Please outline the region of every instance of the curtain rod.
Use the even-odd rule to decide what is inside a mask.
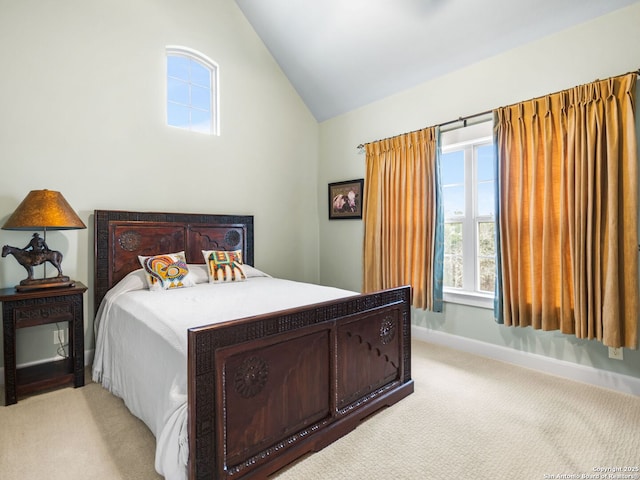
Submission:
[[[464,123],[461,128],[468,126],[467,125],[467,120],[487,115],[493,113],[494,110],[488,110],[482,112],[458,118],[458,119],[448,121],[443,123],[437,124],[434,126],[441,127],[460,122]],[[362,149],[369,143],[373,143],[378,141],[390,139],[403,134],[399,134],[391,137],[387,137],[383,139],[365,143],[362,143],[357,146],[358,149]],[[631,73],[635,73],[636,75],[640,76],[640,68],[636,69],[638,70],[628,72],[617,76],[627,75]],[[404,133],[407,134],[413,133],[423,129],[419,129]],[[594,82],[599,80],[597,78]]]
[[[488,110],[482,112],[462,117],[435,125],[436,127],[441,127],[461,122],[463,123],[463,127],[467,127],[467,121],[471,119],[491,114],[494,110]],[[387,137],[384,139],[372,141],[373,142],[362,143],[357,146],[358,149],[362,149],[366,144],[388,139],[393,138],[397,135],[391,137]],[[413,133],[423,129],[418,129],[410,132],[406,132],[405,134]],[[403,133],[398,135],[404,135]]]

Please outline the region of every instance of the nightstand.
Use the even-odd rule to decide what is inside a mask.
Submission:
[[[18,396],[49,388],[70,384],[79,387],[84,386],[84,339],[83,294],[88,288],[77,281],[74,286],[17,292],[14,288],[0,289],[0,302],[2,302],[5,393],[5,405],[17,404]],[[16,368],[16,333],[18,329],[48,324],[68,322],[68,358],[21,368]]]

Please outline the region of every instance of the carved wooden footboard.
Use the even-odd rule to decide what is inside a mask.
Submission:
[[[318,450],[355,428],[361,420],[380,408],[394,403],[413,392],[410,364],[410,287],[397,288],[189,330],[188,335],[188,366],[189,475],[191,479],[262,478],[308,452]],[[94,302],[96,311],[106,292],[130,272],[141,267],[137,256],[184,251],[188,263],[204,263],[202,250],[241,250],[246,264],[254,265],[253,216],[95,210],[95,267]]]
[[[402,287],[240,320],[191,329],[188,336],[189,418],[190,479],[262,478],[310,451],[318,450],[355,428],[361,420],[380,408],[394,403],[413,392],[410,368],[410,287]]]

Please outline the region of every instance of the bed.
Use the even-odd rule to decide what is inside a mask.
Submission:
[[[344,435],[377,410],[392,405],[413,392],[410,358],[410,287],[402,287],[366,294],[276,279],[250,266],[254,265],[253,216],[96,210],[94,215],[95,237],[95,259],[96,355],[93,368],[94,379],[123,399],[130,410],[147,424],[156,437],[156,469],[168,479],[205,479],[264,478],[307,453],[319,450]],[[246,282],[221,285],[204,282],[177,292],[149,292],[139,288],[139,257],[184,250],[187,263],[195,273],[205,266],[202,250],[241,251],[248,272]],[[155,298],[143,315],[127,316],[130,312],[139,310],[137,298]],[[156,317],[173,314],[170,327],[157,327]],[[239,316],[227,308],[226,303],[241,307]],[[216,300],[200,300],[200,294],[216,296]],[[262,288],[284,288],[284,295]],[[264,306],[253,298],[257,294],[267,302]],[[236,298],[233,289],[244,292]],[[157,330],[167,329],[169,336]]]

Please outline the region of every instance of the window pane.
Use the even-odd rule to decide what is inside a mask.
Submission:
[[[478,225],[478,256],[495,256],[496,253],[495,248],[495,222],[480,222]]]
[[[190,60],[188,58],[179,56],[167,56],[167,72],[169,76],[179,78],[185,80],[189,80],[189,64]]]
[[[494,147],[492,143],[487,145],[479,146],[476,151],[477,159],[477,177],[478,181],[492,180],[495,178],[494,165]]]
[[[193,107],[209,112],[211,109],[211,101],[210,90],[205,88],[200,87],[193,85],[191,88],[192,97],[191,95],[191,103]]]
[[[452,186],[448,187],[443,187],[443,206],[445,219],[454,216],[461,216],[465,214],[465,193],[464,186]]]
[[[167,97],[168,101],[173,102],[179,103],[185,105],[189,105],[189,89],[188,84],[182,81],[170,78],[167,81]]]
[[[188,130],[212,134],[218,134],[218,128],[217,107],[213,105],[218,96],[216,81],[217,65],[197,52],[179,47],[167,47],[167,91],[166,95],[167,109],[167,124]]]
[[[463,284],[463,238],[462,231],[463,225],[460,221],[455,223],[445,223],[444,228],[444,260],[443,285],[449,287],[458,288],[462,288]]]
[[[443,285],[447,287],[458,288],[462,288],[463,284],[463,262],[461,256],[444,255],[443,276]]]
[[[189,115],[189,109],[188,107],[171,103],[168,103],[167,108],[167,121],[168,125],[184,128],[188,128],[190,124]]]
[[[442,185],[459,184],[464,184],[464,151],[455,151],[441,155],[441,163]]]
[[[495,259],[491,258],[479,258],[479,290],[487,292],[494,292],[495,286]]]
[[[490,292],[494,292],[495,272],[495,257],[496,253],[495,246],[495,222],[480,222],[478,225],[478,268],[479,275],[478,282],[478,289],[481,291]]]
[[[463,249],[463,244],[462,223],[444,223],[444,251],[445,255],[462,255]]]
[[[477,216],[494,216],[495,212],[495,191],[494,193],[495,186],[493,181],[489,182],[484,182],[477,185]]]
[[[191,111],[192,130],[203,133],[210,133],[211,129],[211,120],[210,113],[208,112],[196,110],[195,109]]]
[[[211,84],[210,77],[211,79],[210,70],[203,66],[191,60],[191,76],[190,78],[192,83],[202,86],[209,89]]]

